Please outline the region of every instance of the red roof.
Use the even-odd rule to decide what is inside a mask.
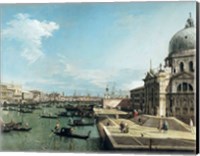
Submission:
[[[121,108],[125,108],[132,107],[132,104],[130,99],[122,99],[121,101],[117,106],[117,107],[120,106]]]

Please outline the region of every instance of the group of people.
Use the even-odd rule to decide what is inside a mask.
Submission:
[[[128,133],[129,131],[129,127],[127,123],[124,123],[123,120],[120,124],[120,131],[123,133]]]

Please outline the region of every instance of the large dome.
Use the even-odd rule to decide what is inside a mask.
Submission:
[[[192,49],[196,49],[196,28],[194,26],[193,21],[190,17],[187,21],[185,28],[176,33],[172,38],[169,44],[169,54],[179,52],[186,50]]]

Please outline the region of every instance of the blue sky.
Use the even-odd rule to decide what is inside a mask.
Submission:
[[[79,3],[47,4],[14,4],[1,5],[1,30],[2,34],[1,45],[1,77],[3,82],[22,84],[24,89],[38,89],[47,92],[56,91],[71,95],[75,90],[78,94],[83,95],[89,93],[93,95],[102,95],[107,84],[111,89],[114,85],[116,90],[128,91],[133,88],[143,85],[142,79],[145,77],[145,73],[149,70],[150,58],[152,61],[153,68],[157,68],[160,63],[164,64],[164,59],[168,53],[168,44],[172,36],[178,31],[184,27],[190,11],[195,20],[195,2],[144,2],[140,3],[132,2],[124,2],[122,3]]]

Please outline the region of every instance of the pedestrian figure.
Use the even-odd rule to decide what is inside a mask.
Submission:
[[[138,115],[138,113],[135,109],[134,111],[134,117],[135,119]]]
[[[25,126],[27,129],[29,126],[29,125],[26,121]]]
[[[59,131],[60,127],[60,126],[59,122],[57,122],[55,128],[54,129],[57,133]]]
[[[162,130],[164,130],[165,133],[168,129],[168,122],[165,120],[163,123]]]
[[[128,133],[129,131],[129,127],[127,123],[125,123],[124,126],[124,133]]]
[[[120,131],[123,132],[125,125],[124,127],[124,123],[123,120],[120,124]]]
[[[138,118],[138,123],[141,124],[142,124],[142,122],[141,118]]]

